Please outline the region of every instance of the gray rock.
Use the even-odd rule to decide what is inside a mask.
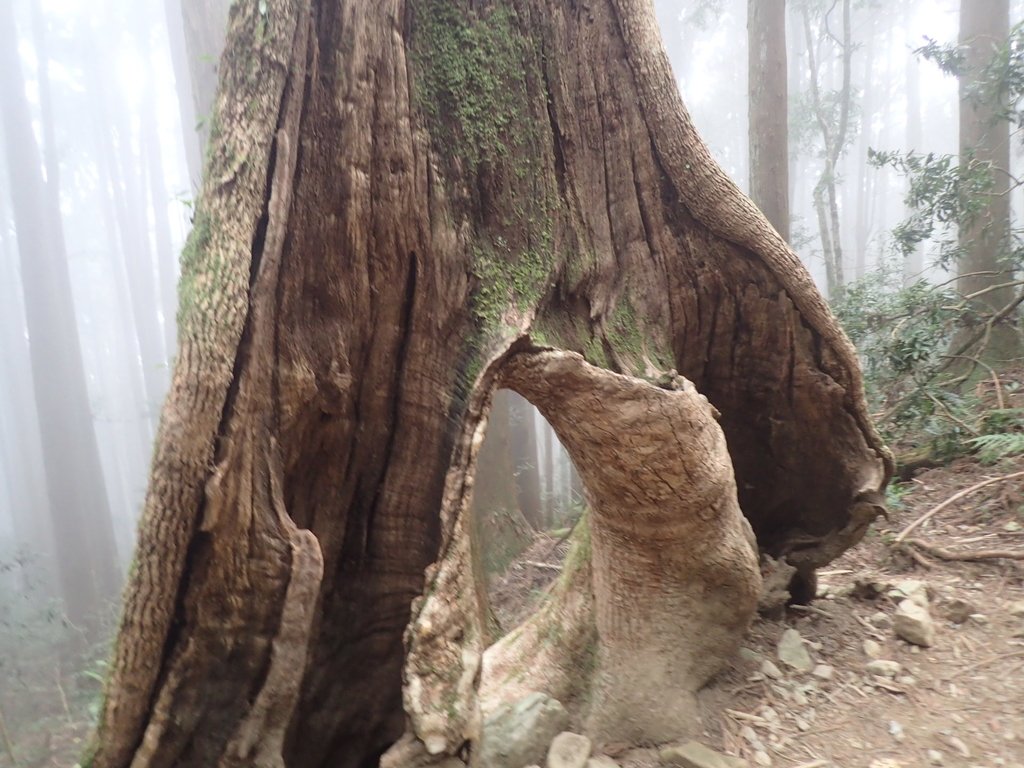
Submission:
[[[591,746],[590,739],[577,733],[569,731],[562,731],[551,741],[551,748],[548,752],[548,768],[585,768],[590,757]]]
[[[890,626],[892,623],[892,618],[886,613],[882,611],[876,611],[870,618],[871,623],[878,627]]]
[[[766,748],[764,744],[752,727],[745,725],[740,729],[740,735],[750,746],[754,751],[766,751]]]
[[[927,756],[930,764],[938,766],[943,764],[944,760],[944,756],[942,752],[934,749],[929,749],[927,752]]]
[[[772,764],[772,759],[766,751],[759,750],[754,753],[754,761],[763,768],[771,768]]]
[[[777,653],[779,660],[788,666],[800,672],[808,672],[813,669],[814,664],[808,652],[798,631],[794,629],[788,629],[783,632],[778,644]]]
[[[865,639],[862,645],[864,653],[868,658],[875,659],[880,658],[882,651],[881,645],[876,641],[872,639]]]
[[[898,583],[889,593],[890,596],[897,600],[905,598],[911,600],[921,606],[927,608],[929,604],[927,586],[923,581],[917,580],[905,580]]]
[[[738,652],[739,657],[745,662],[756,665],[760,665],[763,659],[763,656],[757,652],[751,649],[745,647],[741,647]]]
[[[888,678],[895,678],[900,672],[902,668],[900,664],[894,661],[881,659],[874,659],[865,666],[867,673]]]
[[[500,707],[483,724],[483,742],[481,748],[481,764],[493,768],[520,768],[543,760],[553,739],[569,725],[569,715],[560,702],[542,693],[532,693],[517,702]]]
[[[603,755],[599,756],[596,756],[589,759],[586,764],[586,768],[619,768],[619,765],[609,757]]]
[[[894,629],[896,635],[910,643],[918,646],[929,647],[935,643],[935,630],[934,623],[927,608],[910,599],[905,599],[899,605],[895,614]]]
[[[783,677],[781,670],[771,660],[765,659],[761,663],[760,671],[765,677],[777,680]]]
[[[834,677],[835,671],[831,665],[823,664],[817,664],[812,671],[812,674],[816,677],[823,680],[830,680]]]
[[[972,614],[976,612],[976,607],[964,599],[958,598],[953,598],[942,604],[942,614],[946,619],[955,624],[964,624]]]
[[[896,741],[901,742],[905,739],[905,731],[901,723],[892,719],[888,724],[888,731]]]
[[[746,760],[717,752],[698,742],[690,741],[683,745],[664,748],[659,752],[659,759],[664,766],[678,766],[682,768],[749,768]]]
[[[591,753],[592,747],[590,739],[585,736],[566,731],[557,735],[553,740],[547,755],[547,768],[585,768]]]
[[[1024,600],[1011,602],[1008,607],[1008,611],[1011,616],[1020,617],[1024,617]]]

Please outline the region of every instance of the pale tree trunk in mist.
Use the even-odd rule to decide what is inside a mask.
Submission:
[[[515,471],[515,484],[520,510],[532,527],[539,530],[543,528],[543,516],[538,445],[533,408],[524,398],[513,392],[510,407],[510,444]]]
[[[590,668],[576,664],[577,712],[595,738],[619,733],[639,742],[694,729],[695,692],[724,664],[754,614],[759,582],[757,546],[799,568],[804,586],[816,569],[859,540],[893,465],[868,419],[856,355],[786,241],[716,165],[684,111],[647,0],[591,0],[586,11],[556,0],[270,0],[233,6],[213,140],[192,236],[183,254],[179,336],[182,344],[161,422],[138,544],[92,767],[153,766],[369,767],[409,729],[403,744],[435,756],[470,753],[480,765],[483,745],[478,723],[494,678],[482,667],[486,634],[475,565],[471,491],[492,395],[502,385],[514,388],[546,413],[571,452],[594,507],[590,554],[580,554],[551,627],[562,638],[596,637]],[[542,687],[577,658],[571,646],[520,671]],[[515,671],[515,656],[492,653],[485,667]],[[652,679],[671,691],[652,708]]]
[[[554,438],[552,428],[547,424],[543,424],[544,440],[544,464],[545,486],[545,518],[544,522],[545,528],[550,528],[555,517],[558,501],[555,489]]]
[[[212,126],[214,100],[218,81],[218,69],[223,49],[231,0],[181,0],[185,48],[190,75],[195,113],[198,117],[198,132],[200,148],[204,155],[209,142]]]
[[[112,104],[108,85],[113,79],[103,64],[107,59],[99,55],[95,40],[90,54],[83,63],[88,90],[93,95],[96,117],[107,129],[99,132],[99,159],[111,181],[111,188],[132,317],[132,323],[137,340],[145,395],[146,417],[154,427],[168,384],[168,359],[165,350],[165,337],[160,325],[160,295],[157,289],[153,255],[148,235],[147,198],[141,161],[133,151],[131,122],[123,105],[116,100]]]
[[[18,549],[31,557],[34,574],[42,581],[43,597],[59,597],[51,518],[45,480],[38,419],[32,389],[29,352],[26,342],[25,316],[19,281],[15,266],[17,255],[13,237],[3,234],[0,250],[7,268],[0,273],[0,357],[5,363],[4,375],[0,377],[0,452],[8,477],[8,485],[12,498],[11,516]],[[7,211],[0,207],[0,222],[7,222]]]
[[[149,205],[152,215],[164,343],[168,361],[173,357],[176,347],[176,320],[177,253],[173,249],[168,209],[169,197],[164,169],[155,98],[154,73],[150,64],[151,58],[146,56],[147,86],[144,91],[139,114],[140,118],[139,132],[141,148],[139,162],[145,169]],[[131,10],[135,15],[136,35],[148,51],[152,46],[152,26],[148,13],[151,9],[145,4],[138,4]]]
[[[750,197],[787,242],[790,236],[789,185],[788,98],[785,0],[748,0],[749,130]]]
[[[514,556],[523,551],[532,540],[533,530],[519,510],[515,479],[515,468],[510,448],[510,403],[514,393],[504,390],[496,393],[488,420],[486,437],[479,454],[477,471],[474,478],[473,505],[472,510],[475,524],[481,540],[479,555],[486,570],[482,577],[492,572],[503,571]]]
[[[870,208],[879,171],[868,166],[868,151],[873,145],[873,120],[875,116],[875,100],[876,87],[872,80],[873,68],[876,47],[875,34],[875,26],[872,22],[869,29],[865,51],[862,78],[863,91],[860,114],[860,128],[854,160],[856,164],[856,176],[851,173],[847,174],[848,189],[851,181],[856,178],[856,218],[854,228],[855,247],[854,262],[856,279],[863,278],[866,272],[867,254],[871,233],[873,229],[873,217]]]
[[[912,51],[921,46],[920,37],[914,34],[912,28],[912,4],[907,4],[904,17],[906,32],[905,43],[908,49],[905,58],[906,97],[905,136],[905,151],[922,151],[924,147],[922,117],[920,73],[920,58]],[[907,255],[904,267],[904,278],[907,283],[914,281],[923,276],[924,266],[924,244],[916,244],[911,252]]]
[[[787,18],[787,86],[788,94],[803,94],[806,72],[802,64],[803,57],[806,53],[801,18],[791,5],[786,8]],[[798,189],[803,171],[801,151],[795,143],[794,135],[791,135],[788,150],[788,180],[789,184],[788,199],[793,210],[797,209],[799,204]],[[791,210],[790,220],[791,230],[793,225],[793,214]]]
[[[185,42],[184,21],[180,0],[165,0],[164,10],[167,27],[170,53],[175,80],[175,86],[188,176],[193,190],[198,190],[202,180],[203,157],[197,125],[197,118],[188,63],[188,55]]]
[[[980,96],[971,94],[984,68],[991,63],[998,49],[1006,44],[1009,34],[1009,15],[1008,0],[961,0],[959,43],[966,52],[965,71],[960,80],[960,110],[959,139],[962,162],[988,166],[993,185],[987,202],[971,224],[962,225],[959,230],[959,245],[964,250],[958,265],[958,290],[965,296],[988,291],[974,300],[973,307],[984,316],[992,316],[1014,301],[1017,289],[1010,287],[988,290],[1013,279],[1012,271],[1001,263],[1009,248],[1010,196],[1005,193],[1010,183],[1010,123],[998,116],[1002,106],[998,97],[987,87]],[[1002,363],[1018,355],[1022,347],[1020,336],[1013,326],[1014,314],[993,328],[987,348],[980,353],[989,362]]]
[[[841,0],[843,29],[840,46],[841,76],[842,81],[839,90],[840,107],[837,125],[831,124],[821,88],[822,62],[818,61],[809,10],[805,7],[802,12],[806,46],[808,51],[809,75],[812,109],[825,146],[824,166],[814,190],[814,205],[825,264],[829,299],[836,300],[842,296],[845,280],[841,230],[839,215],[837,181],[838,162],[845,148],[850,118],[852,96],[851,71],[853,48],[851,36],[851,0]]]
[[[217,72],[223,47],[231,1],[227,0],[166,0],[164,5],[186,152],[190,176],[197,188],[201,181],[203,163],[209,141],[214,100],[217,84]]]
[[[32,130],[18,55],[12,8],[7,3],[0,5],[0,99],[13,208],[21,264],[33,385],[39,420],[47,489],[56,542],[60,581],[69,617],[77,624],[91,625],[108,600],[116,596],[119,580],[110,513],[92,421],[73,304],[70,279],[64,251],[59,210],[54,209],[56,194],[47,192],[41,173],[41,160]],[[40,79],[45,80],[45,67],[40,68]]]

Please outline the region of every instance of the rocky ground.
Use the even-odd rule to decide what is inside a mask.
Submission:
[[[1024,561],[998,558],[972,562],[945,560],[918,547],[908,551],[894,546],[894,540],[907,525],[948,498],[989,478],[1024,471],[1024,459],[990,467],[965,459],[945,468],[929,470],[896,490],[892,520],[880,522],[862,544],[820,574],[820,598],[812,606],[755,622],[737,659],[702,695],[703,732],[697,735],[705,751],[692,744],[672,755],[613,744],[591,745],[563,737],[552,754],[554,768],[577,765],[583,750],[592,752],[590,768],[651,768],[664,765],[701,765],[710,768],[773,766],[784,768],[892,768],[924,766],[1024,768]],[[941,511],[909,536],[950,552],[1024,553],[1024,478],[987,485]],[[567,545],[560,537],[541,536],[493,586],[491,596],[498,621],[507,631],[529,612],[558,573]],[[89,726],[88,718],[72,716],[58,688],[53,691],[55,714],[7,735],[18,751],[18,766],[69,768],[81,752]],[[549,721],[549,741],[570,724],[557,716]],[[541,701],[531,703],[538,716],[550,718],[551,706]],[[12,763],[0,738],[0,767]]]
[[[624,745],[594,745],[594,755],[610,759],[591,766],[637,768],[670,765],[892,768],[919,766],[980,766],[1024,768],[1024,560],[995,557],[974,562],[939,557],[981,552],[1024,556],[1024,478],[992,483],[943,509],[907,536],[933,549],[896,547],[895,539],[907,525],[959,492],[991,478],[1024,471],[1024,460],[986,467],[972,460],[960,460],[947,468],[928,470],[895,491],[891,521],[881,521],[860,545],[820,574],[819,601],[775,619],[759,619],[751,629],[739,658],[702,694],[703,730],[698,740],[714,752],[672,755],[654,750],[630,750]],[[502,625],[524,614],[552,576],[561,549],[542,536],[492,591]]]

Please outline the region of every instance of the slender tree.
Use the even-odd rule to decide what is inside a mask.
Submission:
[[[814,189],[814,206],[825,265],[828,294],[832,300],[841,297],[845,280],[838,194],[838,163],[847,146],[853,95],[852,88],[852,59],[854,50],[851,27],[851,0],[841,0],[842,16],[841,39],[831,31],[831,14],[837,3],[823,13],[817,38],[813,29],[810,7],[804,5],[802,15],[809,69],[809,88],[813,113],[824,145],[822,170]],[[833,100],[823,91],[821,42],[831,47],[835,43],[839,49],[841,83],[835,95],[838,111],[830,109]]]
[[[364,766],[417,765],[466,754],[482,765],[488,737],[479,726],[504,675],[577,706],[589,732],[603,740],[662,741],[696,725],[696,692],[734,653],[756,609],[760,580],[757,545],[799,567],[801,583],[863,535],[892,465],[868,418],[856,355],[789,246],[711,158],[682,105],[648,0],[592,0],[586,9],[556,0],[510,0],[484,4],[458,0],[267,0],[233,5],[207,168],[182,272],[178,359],[155,450],[149,493],[92,766],[182,765]],[[535,621],[485,654],[470,510],[475,464],[493,391],[513,388],[541,409],[575,460],[594,512],[578,533],[576,567],[567,570],[544,647]]]
[[[534,410],[528,401],[513,392],[510,405],[510,419],[511,427],[510,444],[515,471],[515,483],[519,508],[531,526],[539,530],[543,528],[543,510],[540,472],[539,453]]]
[[[116,596],[119,579],[110,513],[93,427],[74,309],[56,192],[48,191],[42,173],[43,163],[31,126],[31,117],[25,93],[11,3],[1,3],[0,8],[0,100],[12,202],[23,282],[33,386],[38,413],[48,498],[56,541],[60,582],[70,619],[89,627],[106,600]],[[47,90],[45,61],[39,71],[41,92]]]
[[[516,487],[515,468],[511,452],[511,401],[514,394],[508,390],[501,390],[495,393],[487,425],[486,437],[479,454],[472,504],[474,521],[481,534],[480,556],[488,572],[503,571],[513,557],[521,553],[532,540],[533,530],[520,512]]]
[[[919,45],[920,37],[915,35],[912,26],[914,4],[908,3],[905,7],[904,18],[906,53],[905,60],[906,102],[905,151],[921,150],[924,145],[920,68],[920,58],[914,51]],[[920,278],[924,271],[924,249],[922,244],[914,244],[913,248],[908,252],[904,266],[905,280],[909,282]]]
[[[959,229],[960,260],[958,288],[963,295],[974,298],[974,306],[982,318],[992,317],[1013,301],[1016,292],[1012,286],[998,288],[1012,281],[1012,271],[1004,261],[1009,247],[1010,215],[1010,125],[1001,115],[1004,109],[1003,95],[984,85],[984,72],[1009,37],[1009,0],[963,0],[961,4],[959,41],[965,57],[960,82],[959,137],[962,169],[968,174],[977,169],[989,176],[992,184],[980,208]],[[1020,338],[1012,326],[1012,315],[994,327],[983,355],[992,362],[1003,362],[1016,356],[1021,348]]]
[[[748,0],[749,132],[750,196],[783,238],[789,240],[790,221],[789,206],[788,78],[786,44],[786,0]]]

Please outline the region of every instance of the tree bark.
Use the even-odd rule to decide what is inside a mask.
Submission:
[[[599,0],[586,8],[545,0],[517,0],[481,6],[455,0],[272,0],[234,5],[215,112],[216,127],[194,229],[182,260],[179,356],[164,413],[93,766],[222,765],[362,766],[371,764],[409,727],[422,751],[438,755],[478,751],[480,679],[486,635],[476,581],[470,508],[475,465],[493,392],[506,379],[557,418],[561,406],[584,421],[562,438],[582,456],[603,422],[599,384],[622,374],[621,398],[661,397],[637,377],[677,369],[719,410],[734,469],[738,501],[765,551],[792,558],[808,575],[864,534],[856,513],[863,494],[880,492],[892,463],[867,417],[855,355],[793,251],[711,159],[681,103],[647,1]],[[579,468],[589,494],[602,500],[593,571],[595,620],[613,628],[599,663],[626,687],[628,649],[647,649],[653,665],[678,660],[678,713],[750,619],[753,552],[745,542],[726,464],[716,461],[708,501],[648,512],[653,535],[688,527],[731,566],[705,580],[692,570],[704,555],[679,551],[668,560],[669,600],[653,607],[650,626],[601,604],[630,588],[608,555],[630,484],[596,463]],[[667,438],[706,423],[710,408],[669,410],[658,434],[667,456],[644,464],[690,473],[694,450]],[[516,374],[517,367],[569,359],[574,391]],[[637,710],[628,732],[659,734],[667,727],[658,712]],[[622,426],[618,439],[631,467],[647,445]],[[605,695],[590,722],[603,731],[614,719],[614,702]],[[688,656],[705,635],[723,640],[704,663]],[[700,584],[721,594],[705,610],[692,602]],[[647,568],[650,553],[637,541],[627,559]],[[712,610],[722,598],[734,612]],[[689,622],[676,606],[694,607]]]
[[[783,238],[789,241],[788,75],[786,49],[786,17],[785,0],[748,0],[749,120],[750,196]]]

